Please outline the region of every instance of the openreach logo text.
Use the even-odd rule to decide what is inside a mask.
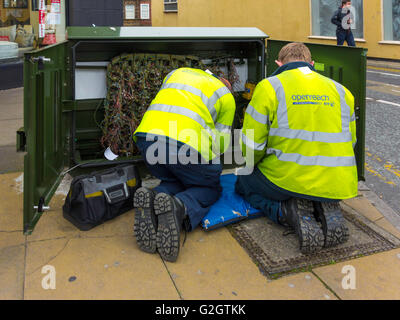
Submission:
[[[330,102],[330,97],[326,95],[292,95],[292,97],[291,97],[293,105],[323,105],[333,107],[334,103]]]

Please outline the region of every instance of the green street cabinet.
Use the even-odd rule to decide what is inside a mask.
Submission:
[[[66,41],[25,54],[24,69],[24,127],[17,132],[17,150],[26,153],[24,159],[24,216],[23,229],[25,234],[30,234],[46,208],[67,170],[74,167],[94,167],[141,161],[140,157],[122,159],[112,162],[105,160],[100,142],[102,132],[98,125],[104,117],[103,101],[106,95],[106,68],[111,59],[123,53],[134,53],[188,55],[206,58],[212,56],[229,56],[240,62],[238,68],[242,84],[237,90],[244,90],[244,84],[248,79],[255,84],[274,72],[277,67],[274,62],[280,49],[288,42],[267,39],[267,35],[255,28],[168,28],[146,27],[69,27]],[[349,89],[355,97],[358,142],[355,148],[360,180],[364,180],[366,49],[314,44],[307,44],[311,51],[316,64],[317,71],[341,83]],[[248,101],[238,98],[237,105],[239,109],[247,106]]]

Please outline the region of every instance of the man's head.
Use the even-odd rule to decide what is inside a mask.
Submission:
[[[351,1],[342,1],[342,8],[349,7],[351,6]]]
[[[302,43],[294,42],[295,43],[290,43],[283,47],[279,53],[279,55],[278,60],[274,61],[278,64],[278,67],[291,62],[306,62],[314,66],[314,62],[312,60],[311,53],[309,49]]]

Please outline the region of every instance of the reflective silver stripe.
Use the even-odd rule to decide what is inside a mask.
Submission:
[[[171,71],[165,78],[164,83],[165,85],[167,82],[176,70]]]
[[[342,132],[349,132],[350,130],[350,115],[351,109],[348,105],[345,98],[346,94],[345,90],[342,85],[333,80],[330,81],[333,81],[340,96],[341,115],[342,121]]]
[[[211,114],[214,121],[215,122],[217,118],[217,113],[215,107],[215,105],[219,99],[220,99],[224,96],[231,93],[228,88],[224,86],[224,87],[217,89],[209,99],[209,105],[207,105],[209,109]],[[212,107],[213,109],[213,110],[211,109]]]
[[[284,128],[289,129],[289,124],[287,111],[286,98],[285,92],[282,84],[280,80],[276,77],[270,77],[272,78],[268,78],[268,80],[274,89],[275,93],[279,103],[277,111],[277,119],[279,128]]]
[[[342,128],[342,132],[338,133],[321,132],[317,131],[311,131],[290,129],[289,125],[285,91],[281,82],[278,77],[272,77],[267,79],[275,91],[279,103],[277,113],[278,128],[274,128],[270,129],[270,136],[275,136],[293,139],[300,139],[313,142],[313,141],[322,142],[333,143],[352,142],[352,137],[350,131],[350,108],[346,102],[345,97],[345,91],[342,85],[332,80],[340,96],[340,97]]]
[[[189,109],[182,107],[170,105],[162,104],[154,104],[149,107],[148,111],[158,111],[172,113],[182,115],[190,118],[200,124],[212,137],[215,142],[216,138],[216,137],[212,130],[205,122],[201,117],[200,115],[193,111]]]
[[[242,131],[242,133],[241,135],[243,143],[250,148],[257,151],[263,151],[265,148],[267,144],[267,141],[263,143],[257,143],[248,138]]]
[[[267,149],[267,154],[273,154],[281,161],[298,163],[296,164],[307,166],[314,166],[337,167],[347,167],[356,166],[356,162],[354,156],[348,157],[338,157],[316,156],[305,156],[300,154],[290,153],[284,153],[280,150],[271,148]]]
[[[215,110],[214,104],[211,104],[209,99],[201,90],[196,88],[189,85],[178,83],[167,83],[163,85],[161,89],[175,89],[180,90],[187,91],[201,98],[202,101],[206,106],[210,113],[215,123],[217,116],[216,108]]]
[[[223,133],[230,133],[232,127],[227,125],[224,125],[220,123],[216,123],[215,125],[215,129],[220,132]]]
[[[202,101],[206,106],[209,111],[214,122],[216,122],[218,114],[216,110],[215,105],[219,99],[225,95],[230,93],[229,89],[225,87],[219,89],[215,91],[211,97],[209,98],[199,89],[189,85],[178,83],[166,83],[166,81],[160,89],[175,89],[180,90],[187,91],[201,98]]]
[[[329,143],[339,143],[352,141],[352,136],[350,132],[340,133],[333,133],[319,132],[302,130],[298,130],[275,128],[271,128],[269,134],[271,136],[277,136],[286,138],[291,139],[299,139],[312,142],[316,141],[320,142]]]
[[[250,105],[249,104],[246,110],[246,113],[249,115],[256,121],[263,125],[265,125],[269,124],[269,117],[268,115],[264,115],[258,112],[255,108]]]

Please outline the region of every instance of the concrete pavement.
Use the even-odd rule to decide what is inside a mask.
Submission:
[[[400,249],[390,251],[337,264],[317,268],[275,280],[269,280],[262,274],[245,251],[225,228],[210,232],[205,232],[199,228],[189,234],[176,263],[169,263],[162,260],[158,254],[147,254],[140,251],[133,236],[134,215],[131,211],[88,232],[80,232],[61,216],[66,190],[61,190],[50,203],[51,210],[43,215],[31,236],[23,236],[22,231],[22,205],[21,172],[0,175],[0,299],[189,299],[225,299],[229,300],[244,299],[317,299],[325,300],[344,299],[400,299]],[[393,227],[367,198],[362,195],[345,203],[400,239],[400,230]],[[354,266],[356,274],[356,289],[343,290],[342,284],[344,277],[343,266]],[[45,266],[53,266],[56,273],[56,288],[46,290],[41,286],[47,273]]]
[[[0,165],[0,173],[19,171],[23,170],[23,154],[17,153],[16,150],[16,131],[23,126],[23,88],[15,88],[17,89],[4,90],[0,90]]]

